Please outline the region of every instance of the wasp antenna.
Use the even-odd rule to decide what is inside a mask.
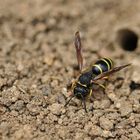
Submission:
[[[64,106],[66,107],[74,96],[73,94],[69,100],[68,100]]]

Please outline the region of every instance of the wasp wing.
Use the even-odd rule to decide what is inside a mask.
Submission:
[[[82,48],[80,35],[78,30],[75,34],[75,39],[74,44],[75,44],[77,59],[80,72],[81,70],[82,72],[83,64],[83,59],[82,52],[81,48]]]
[[[128,64],[120,66],[119,66],[112,69],[97,76],[91,81],[94,82],[100,79],[104,79],[103,78],[108,76],[116,72],[121,70],[122,69],[127,67],[131,65],[132,64]]]

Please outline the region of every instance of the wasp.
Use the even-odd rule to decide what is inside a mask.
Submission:
[[[82,47],[80,35],[78,30],[75,34],[74,46],[75,46],[77,58],[78,64],[79,69],[80,73],[76,80],[72,83],[72,88],[71,86],[72,93],[70,99],[66,102],[65,106],[67,106],[73,97],[77,97],[78,99],[82,100],[82,101],[84,108],[85,112],[87,112],[86,103],[86,98],[92,96],[93,91],[93,87],[96,85],[98,85],[104,89],[105,89],[105,86],[99,83],[98,84],[98,80],[107,78],[112,74],[123,69],[127,67],[132,64],[127,64],[116,67],[114,67],[112,59],[108,58],[102,58],[95,62],[91,67],[86,70],[83,70],[83,64]]]

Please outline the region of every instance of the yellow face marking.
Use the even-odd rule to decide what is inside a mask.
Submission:
[[[102,70],[100,66],[95,64],[96,65],[92,65],[98,68],[101,74],[102,72]]]
[[[79,82],[77,82],[78,84],[84,87],[88,87],[86,85],[82,84]]]
[[[107,64],[108,70],[110,70],[111,69],[109,64],[108,63],[105,59],[100,59],[103,61]]]

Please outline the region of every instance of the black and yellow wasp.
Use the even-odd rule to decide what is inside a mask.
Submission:
[[[113,68],[113,61],[109,58],[104,58],[100,59],[90,68],[84,71],[82,70],[83,66],[83,60],[81,48],[81,40],[78,30],[75,34],[75,42],[74,42],[76,50],[78,64],[80,72],[80,74],[76,80],[76,81],[72,83],[72,89],[71,87],[72,93],[70,99],[66,102],[65,106],[67,106],[73,97],[77,97],[78,99],[82,100],[84,107],[86,113],[87,111],[86,106],[86,102],[85,102],[87,97],[92,95],[93,88],[95,84],[101,86],[99,87],[105,88],[103,84],[98,83],[98,80],[103,79],[104,79],[110,75],[132,64],[128,64]]]

